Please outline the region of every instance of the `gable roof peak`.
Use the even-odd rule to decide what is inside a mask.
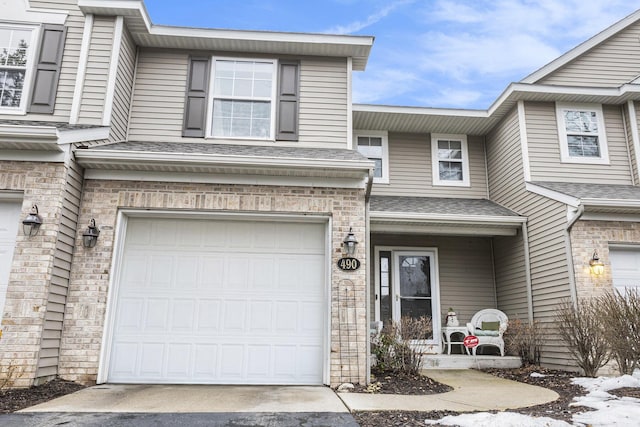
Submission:
[[[520,81],[520,83],[536,83],[585,53],[618,33],[636,22],[640,21],[640,8],[634,12],[605,29],[542,67],[530,74]]]

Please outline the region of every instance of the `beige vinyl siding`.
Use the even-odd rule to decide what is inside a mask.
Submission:
[[[136,47],[129,32],[125,27],[123,34],[119,58],[118,69],[117,73],[111,122],[112,126],[111,139],[116,140],[125,140],[127,132],[129,111],[133,85],[136,51]]]
[[[111,53],[113,45],[115,18],[96,16],[94,21],[85,77],[84,88],[80,108],[79,119],[79,123],[101,125],[104,110],[107,84],[111,59]]]
[[[469,136],[468,143],[470,187],[442,186],[432,186],[433,179],[432,175],[431,136],[426,134],[390,133],[388,137],[389,157],[389,184],[378,184],[374,183],[372,191],[373,195],[385,195],[435,197],[480,198],[487,198],[487,190],[484,145],[483,137]]]
[[[140,49],[139,54],[129,131],[129,139],[136,141],[181,141],[183,112],[188,61],[188,54],[175,51],[161,51]],[[201,141],[201,139],[185,138],[184,141]]]
[[[640,37],[640,23],[635,23],[600,44],[536,83],[559,85],[609,87],[617,87],[634,79],[640,74],[640,45],[638,41]]]
[[[445,315],[449,307],[454,308],[458,314],[458,318],[462,324],[468,322],[475,313],[483,308],[496,308],[496,298],[492,264],[491,238],[469,237],[414,235],[375,235],[371,236],[372,248],[376,246],[388,246],[393,247],[400,251],[405,247],[414,247],[437,248],[438,254],[438,263],[441,315]],[[375,283],[372,279],[372,296]]]
[[[188,61],[188,54],[183,52],[140,49],[129,131],[129,139],[136,141],[200,142],[204,139],[182,137],[182,124]],[[321,60],[302,59],[301,63],[300,82],[300,138],[299,142],[276,142],[280,145],[286,145],[329,148],[334,147],[345,148],[347,143],[347,80],[346,61],[333,59]],[[219,141],[237,144],[274,144],[270,141],[228,140],[205,139],[210,142]],[[206,56],[212,53],[202,52]]]
[[[61,122],[68,122],[72,103],[78,65],[80,48],[85,18],[77,6],[77,0],[30,0],[29,5],[33,8],[41,8],[57,10],[65,10],[69,12],[65,24],[67,31],[61,68],[55,105],[54,114],[33,114],[29,113],[23,116],[0,114],[0,119],[5,119],[14,120],[18,117],[25,120],[31,120]]]
[[[531,176],[533,181],[547,181],[631,185],[631,173],[621,110],[621,106],[603,105],[603,111],[609,155],[609,165],[566,163],[561,163],[559,137],[556,116],[556,108],[554,103],[548,103],[526,102],[525,107]]]
[[[345,59],[326,59],[318,60],[306,59],[301,61],[300,80],[299,135],[299,144],[307,146],[315,146],[345,148],[348,142],[347,127],[348,109],[347,64]]]
[[[519,319],[523,321],[528,320],[528,310],[527,287],[525,268],[524,243],[521,232],[516,236],[511,236],[507,237],[499,236],[495,237],[493,243],[493,251],[495,266],[496,287],[497,301],[497,307],[509,315],[511,319]]]
[[[36,375],[37,379],[46,379],[57,374],[64,314],[76,233],[78,226],[78,218],[83,178],[83,171],[73,160],[66,171],[66,183],[63,197],[58,238],[56,242],[52,274],[46,306],[45,318],[42,334]]]
[[[525,188],[519,125],[517,110],[513,109],[487,137],[487,162],[489,173],[489,183],[490,199],[528,218],[528,232],[534,318],[546,325],[554,326],[555,314],[559,303],[564,299],[570,297],[569,274],[565,249],[566,206],[562,204],[529,192]],[[505,310],[510,317],[526,318],[523,301],[526,296],[526,282],[524,268],[524,251],[509,247],[517,242],[496,238],[494,242],[494,250],[496,254],[496,280],[499,308]],[[571,360],[565,345],[558,340],[553,332],[543,349],[542,361],[546,365],[556,367],[567,367]]]
[[[489,169],[490,199],[510,205],[518,202],[517,196],[522,197],[524,177],[518,118],[517,112],[514,108],[487,138],[487,165]],[[513,318],[527,319],[528,315],[527,286],[525,268],[525,258],[523,237],[520,231],[516,237],[495,237],[494,242],[494,253],[498,308],[504,311],[509,316]]]

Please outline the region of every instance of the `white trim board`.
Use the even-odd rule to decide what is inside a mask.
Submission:
[[[108,126],[111,121],[115,91],[121,45],[124,27],[124,20],[123,16],[117,16],[115,19],[114,34],[108,78],[106,89],[105,101],[102,122],[103,126]]]
[[[89,54],[89,49],[91,40],[94,21],[94,14],[86,14],[83,32],[77,72],[71,109],[69,123],[72,124],[77,124],[79,117],[81,104],[82,104],[83,91]]]

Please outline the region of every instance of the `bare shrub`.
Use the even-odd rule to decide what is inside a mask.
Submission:
[[[424,350],[420,344],[422,340],[431,338],[433,332],[431,318],[427,317],[413,318],[408,316],[403,318],[398,322],[391,322],[386,324],[378,335],[374,337],[372,341],[371,350],[376,358],[376,368],[381,371],[400,371],[409,374],[418,374],[421,368],[422,362],[421,354]]]
[[[602,317],[596,299],[586,299],[578,302],[576,306],[567,301],[562,303],[556,315],[556,319],[559,324],[558,331],[561,338],[565,343],[575,360],[586,376],[596,377],[598,370],[609,361],[609,345],[606,338],[605,329],[605,322]]]
[[[604,332],[611,351],[611,356],[617,362],[619,373],[631,375],[635,368],[639,367],[640,357],[640,295],[637,290],[627,290],[624,295],[617,291],[605,294],[597,298],[600,315],[604,322]]]
[[[541,353],[542,346],[547,336],[547,328],[537,320],[530,322],[525,322],[517,318],[509,321],[509,327],[505,334],[505,344],[508,352],[519,356],[523,365],[540,365]]]

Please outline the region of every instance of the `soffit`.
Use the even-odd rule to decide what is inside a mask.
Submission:
[[[353,128],[365,130],[385,130],[391,132],[426,133],[458,133],[470,135],[485,135],[510,111],[517,106],[518,101],[591,103],[615,105],[625,103],[629,100],[640,99],[640,85],[627,84],[617,88],[590,88],[512,83],[487,110],[451,109],[419,107],[408,107],[362,104],[353,104]]]

